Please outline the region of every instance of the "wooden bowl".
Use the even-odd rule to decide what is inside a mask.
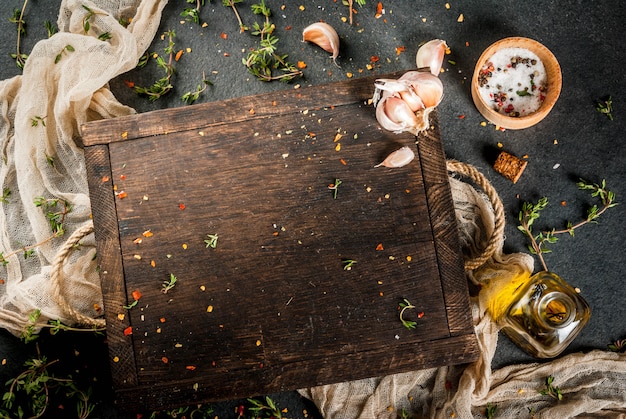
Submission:
[[[561,92],[562,78],[560,66],[557,60],[550,50],[540,43],[531,39],[520,37],[510,37],[495,42],[484,51],[477,62],[471,83],[471,91],[474,104],[482,115],[490,122],[506,129],[522,129],[535,125],[546,117],[555,104]],[[525,116],[513,117],[500,113],[493,109],[491,105],[485,102],[479,91],[478,79],[482,68],[495,53],[504,48],[523,48],[532,52],[542,61],[546,72],[547,84],[547,91],[546,96],[538,110]]]

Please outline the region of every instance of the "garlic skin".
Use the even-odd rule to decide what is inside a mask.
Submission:
[[[438,76],[441,70],[445,53],[448,47],[445,41],[439,39],[435,39],[426,43],[419,48],[416,55],[416,63],[418,69],[429,69],[431,74],[435,76]]]
[[[407,146],[405,146],[393,152],[386,157],[384,161],[374,167],[380,167],[382,166],[390,168],[397,168],[402,167],[410,163],[414,158],[415,154],[411,148]]]
[[[316,22],[306,27],[303,31],[303,42],[310,42],[317,45],[326,51],[332,54],[332,58],[335,63],[338,56],[340,43],[338,34],[333,27],[326,23],[322,22]]]

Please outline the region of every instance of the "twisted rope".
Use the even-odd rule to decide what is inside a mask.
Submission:
[[[65,279],[62,270],[65,262],[71,252],[82,239],[93,232],[93,223],[89,222],[73,232],[64,245],[56,255],[52,265],[51,282],[53,295],[52,296],[62,310],[77,323],[82,325],[100,328],[106,326],[105,319],[95,319],[84,315],[75,310],[68,302],[64,296],[63,287],[63,283]]]
[[[465,260],[465,270],[473,270],[483,265],[499,248],[504,236],[505,218],[503,204],[495,189],[483,174],[478,171],[474,166],[454,160],[447,160],[446,165],[448,171],[460,174],[472,180],[478,186],[482,189],[487,196],[494,210],[494,230],[485,247],[480,255],[472,259]]]

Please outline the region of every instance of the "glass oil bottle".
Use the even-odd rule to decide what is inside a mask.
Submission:
[[[501,308],[499,317],[495,319],[502,328],[501,330],[515,343],[531,355],[538,358],[551,358],[560,354],[580,332],[589,319],[591,312],[589,305],[569,284],[552,272],[542,271],[514,284],[515,288],[502,290],[497,294],[498,304]]]

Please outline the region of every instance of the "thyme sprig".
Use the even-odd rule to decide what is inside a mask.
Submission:
[[[62,58],[66,51],[69,52],[74,52],[75,50],[73,46],[69,44],[68,43],[55,57],[54,64],[58,64]]]
[[[44,26],[47,32],[47,37],[49,38],[53,36],[58,30],[57,28],[53,26],[53,25],[50,21],[46,20],[45,22],[44,20]]]
[[[9,188],[5,187],[2,192],[2,196],[0,198],[0,203],[7,203],[9,202],[9,198],[11,194],[11,192]]]
[[[353,23],[353,15],[354,11],[353,9],[354,3],[358,4],[361,7],[365,5],[366,0],[342,0],[343,5],[348,7],[349,9],[349,24],[352,25]]]
[[[244,24],[238,11],[235,5],[242,2],[242,0],[222,0],[222,2],[223,6],[227,7],[231,7],[238,21],[240,29],[240,34],[249,29]]]
[[[497,406],[496,405],[491,403],[492,402],[488,402],[485,409],[485,415],[487,419],[493,419],[494,416],[497,410]]]
[[[551,375],[546,378],[545,384],[545,388],[539,391],[540,394],[549,396],[557,400],[563,400],[563,395],[559,387],[553,385],[555,378]]]
[[[24,365],[26,369],[18,375],[7,382],[8,390],[3,394],[1,414],[5,417],[42,417],[51,403],[51,398],[55,396],[65,399],[65,402],[72,401],[76,404],[76,411],[78,419],[85,419],[90,415],[95,407],[95,404],[90,403],[91,387],[84,391],[78,388],[71,376],[65,378],[57,377],[49,373],[48,368],[60,361],[58,360],[48,361],[44,355],[39,357],[27,360]],[[28,406],[15,405],[20,401],[24,401]]]
[[[185,17],[187,21],[192,21],[199,25],[200,22],[199,13],[202,6],[204,6],[205,2],[204,0],[186,0],[188,4],[194,4],[195,2],[195,7],[185,8],[181,13],[181,17]]]
[[[169,290],[171,290],[175,286],[177,282],[177,278],[174,274],[170,273],[170,279],[163,282],[161,291],[163,294],[167,294]]]
[[[67,215],[72,211],[73,207],[71,203],[67,201],[59,199],[47,199],[43,197],[37,197],[34,202],[35,206],[43,208],[46,213],[46,217],[52,230],[51,236],[37,243],[22,247],[6,255],[0,251],[0,264],[4,266],[8,265],[10,257],[20,253],[24,254],[24,260],[35,253],[35,249],[44,244],[57,237],[61,237],[65,232],[65,228],[63,224]],[[4,203],[8,202],[11,191],[8,188],[4,189],[2,197],[0,201]],[[57,210],[57,206],[62,208]]]
[[[152,55],[156,60],[157,66],[165,71],[165,75],[156,81],[149,87],[134,86],[134,91],[141,96],[147,96],[150,101],[155,101],[172,90],[173,86],[171,80],[175,72],[173,64],[174,58],[174,39],[176,35],[174,30],[170,30],[163,33],[163,38],[167,38],[168,45],[163,49],[168,58],[167,61],[157,53],[153,53]],[[145,56],[139,61],[138,66],[144,66],[149,58],[149,56]]]
[[[541,213],[548,205],[548,201],[547,197],[540,198],[536,203],[524,202],[521,210],[518,216],[519,224],[517,228],[525,235],[529,237],[531,242],[528,248],[531,253],[538,256],[545,272],[548,269],[542,254],[551,252],[547,245],[556,243],[558,239],[557,235],[568,233],[572,238],[575,234],[575,230],[589,223],[597,223],[600,216],[607,210],[617,205],[615,201],[615,193],[607,189],[605,179],[599,184],[590,183],[582,179],[577,183],[578,189],[592,191],[591,196],[600,198],[602,205],[601,209],[596,204],[587,210],[587,215],[585,219],[575,224],[569,221],[565,229],[554,229],[542,231],[535,235],[532,228],[535,221],[539,218]]]
[[[202,83],[198,84],[195,91],[189,91],[182,95],[181,100],[187,104],[191,104],[195,102],[199,97],[207,88],[207,87],[213,85],[206,77],[205,73],[203,71],[202,78]]]
[[[36,207],[40,207],[45,211],[45,215],[49,222],[52,232],[55,237],[61,237],[65,232],[63,224],[67,215],[72,211],[73,205],[68,201],[56,198],[48,199],[41,197],[35,197],[34,203]],[[62,209],[57,210],[58,206]]]
[[[208,239],[205,239],[204,242],[206,246],[206,248],[215,248],[217,247],[218,239],[219,238],[218,234],[207,234]]]
[[[613,97],[609,96],[605,99],[601,99],[596,102],[596,110],[601,113],[605,115],[610,119],[608,120],[613,120],[613,114],[612,116],[613,108],[612,98]]]
[[[16,52],[9,54],[15,61],[18,68],[23,69],[28,56],[29,55],[21,52],[21,38],[26,35],[26,23],[24,19],[24,16],[28,0],[24,0],[21,11],[20,9],[15,9],[14,12],[13,17],[9,18],[9,22],[17,24],[17,31]]]
[[[277,419],[282,419],[282,413],[274,400],[268,396],[266,396],[264,401],[256,399],[247,399],[251,406],[249,410],[254,413],[254,417],[265,417]]]
[[[340,179],[336,178],[334,182],[329,185],[328,188],[333,191],[333,199],[337,199],[337,198],[339,187],[342,183],[342,182]]]
[[[19,337],[26,343],[36,340],[38,336],[35,332],[37,327],[50,329],[50,334],[55,335],[61,331],[82,332],[94,332],[97,334],[101,334],[107,328],[95,326],[91,328],[79,328],[66,325],[57,319],[52,319],[45,323],[38,324],[38,321],[41,316],[41,312],[40,309],[34,309],[29,313],[28,320]]]
[[[613,342],[614,343],[608,345],[608,348],[610,351],[622,353],[622,352],[626,352],[626,339],[620,339],[622,340],[617,340]]]
[[[356,260],[350,259],[344,259],[343,261],[342,259],[343,269],[347,271],[352,270],[352,268],[357,262]]]
[[[44,117],[38,116],[33,116],[35,117],[31,118],[31,126],[36,127],[40,125],[41,124],[44,128],[46,125],[46,124],[45,120],[47,116],[42,116]]]
[[[34,250],[38,247],[48,242],[57,237],[61,237],[65,232],[63,224],[67,215],[72,211],[73,205],[67,201],[59,199],[47,199],[43,197],[37,197],[34,201],[35,206],[43,208],[46,217],[50,225],[52,231],[52,235],[45,239],[35,244],[24,246],[6,255],[0,252],[0,264],[5,267],[9,262],[9,258],[19,253],[23,253],[25,259],[34,254]],[[10,190],[4,189],[1,201],[6,203],[10,194]],[[61,207],[60,210],[56,208]]]
[[[411,321],[404,318],[405,311],[414,309],[417,307],[412,304],[409,300],[405,298],[399,305],[400,310],[399,317],[401,321],[403,326],[408,330],[415,329],[417,325],[417,321]]]
[[[277,53],[277,44],[279,39],[274,33],[276,26],[270,22],[271,10],[265,5],[265,1],[261,0],[261,2],[251,6],[253,13],[257,15],[262,15],[265,19],[262,25],[257,22],[253,23],[253,30],[251,34],[260,37],[259,48],[253,48],[242,61],[249,71],[259,80],[269,82],[275,80],[279,80],[283,82],[287,82],[302,75],[302,71],[298,69],[295,65],[287,61],[288,55]]]

